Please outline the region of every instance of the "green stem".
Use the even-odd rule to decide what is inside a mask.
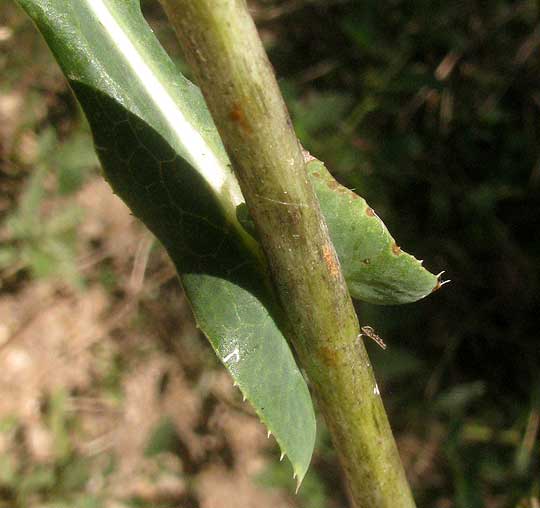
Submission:
[[[410,508],[414,505],[364,345],[358,338],[359,324],[314,192],[306,176],[304,158],[272,69],[244,0],[160,0],[176,31],[228,152],[269,264],[274,284],[293,331],[290,338],[312,385],[346,474],[353,504],[363,508]]]

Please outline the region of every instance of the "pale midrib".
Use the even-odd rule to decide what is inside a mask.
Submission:
[[[220,199],[227,215],[231,218],[235,217],[235,210],[237,205],[244,202],[237,182],[231,174],[226,172],[222,164],[200,134],[186,118],[172,97],[143,58],[115,18],[103,0],[85,0],[88,7],[100,22],[113,43],[115,48],[122,54],[124,61],[128,64],[153,103],[165,120],[190,158],[189,162],[197,169]],[[228,198],[226,203],[223,202],[224,193]]]

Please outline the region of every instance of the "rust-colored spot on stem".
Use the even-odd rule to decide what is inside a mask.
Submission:
[[[392,245],[392,250],[393,254],[397,256],[398,255],[401,253],[401,248],[394,242]]]
[[[239,103],[234,103],[232,108],[229,114],[229,118],[241,128],[245,133],[250,134],[253,132],[252,128],[247,119],[242,108]]]
[[[329,367],[334,368],[338,365],[338,360],[336,352],[331,348],[326,346],[322,346],[319,350],[320,356],[325,365]]]
[[[330,272],[333,278],[337,278],[339,275],[339,266],[336,257],[328,243],[323,246],[323,250],[322,252],[324,261]]]

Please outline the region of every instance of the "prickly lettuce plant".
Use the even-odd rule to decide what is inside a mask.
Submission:
[[[199,89],[179,73],[142,17],[138,0],[18,0],[42,33],[83,108],[91,126],[104,177],[135,214],[163,244],[174,263],[198,324],[234,380],[291,462],[299,483],[305,477],[315,440],[315,418],[308,388],[297,366],[287,340],[288,325],[273,290],[268,270],[241,192],[222,143]],[[375,304],[403,304],[425,297],[440,286],[439,277],[428,272],[417,259],[401,250],[379,218],[360,196],[338,184],[321,162],[307,156],[307,172],[315,190],[352,297]]]

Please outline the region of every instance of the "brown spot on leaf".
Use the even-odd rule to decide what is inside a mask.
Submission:
[[[314,176],[318,178],[322,177],[321,176],[319,172],[314,172],[312,173],[313,175]]]
[[[327,182],[327,186],[331,189],[334,190],[338,189],[338,188],[340,185],[336,180],[332,179]]]
[[[371,264],[370,263],[370,259],[369,258],[365,258],[367,259],[362,260],[362,264],[363,263],[367,265]]]
[[[397,256],[398,255],[401,253],[401,248],[394,242],[392,245],[392,250],[393,254]]]
[[[367,207],[366,210],[365,214],[372,217],[377,215],[375,213],[374,211],[371,207]]]

